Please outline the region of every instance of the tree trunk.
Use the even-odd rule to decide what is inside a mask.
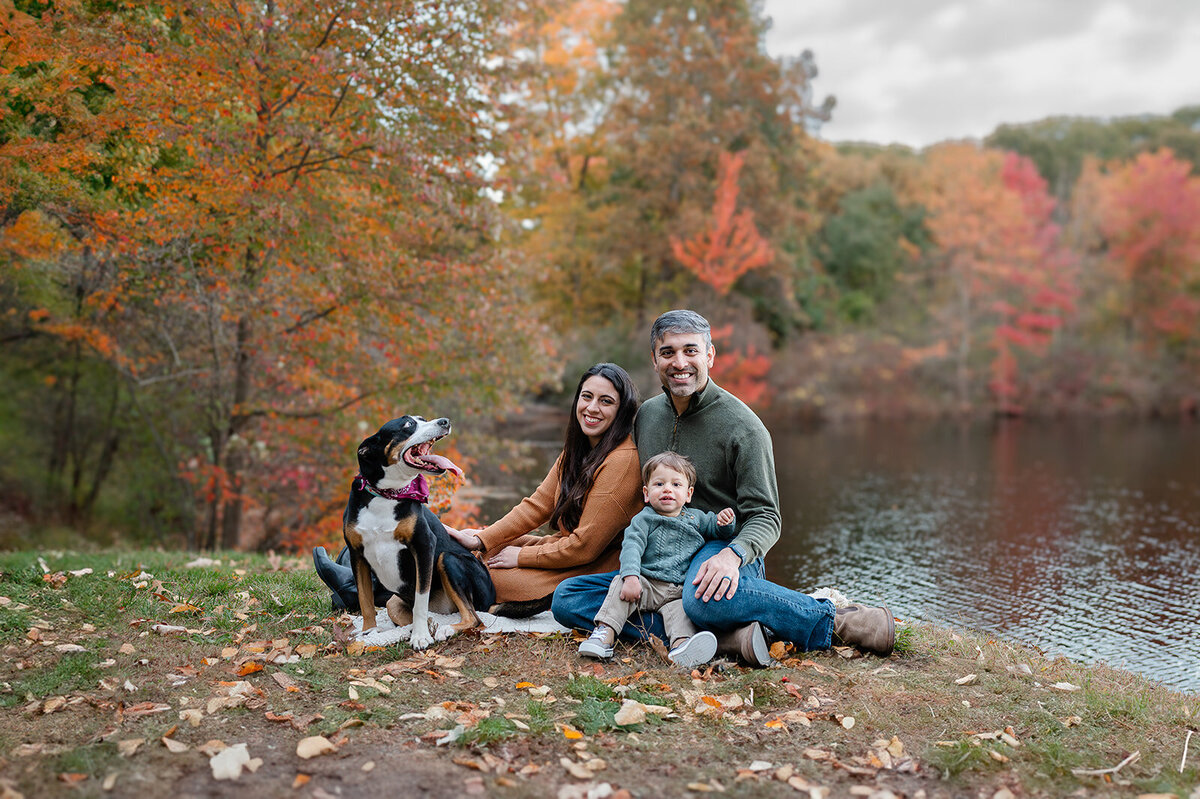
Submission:
[[[248,316],[243,315],[237,322],[237,343],[234,357],[235,373],[233,402],[230,413],[228,444],[226,451],[225,475],[231,491],[225,502],[222,516],[221,547],[227,549],[235,549],[240,541],[240,528],[244,503],[242,492],[243,474],[246,466],[245,445],[239,434],[244,426],[243,407],[249,397],[250,373],[250,352],[251,324]]]

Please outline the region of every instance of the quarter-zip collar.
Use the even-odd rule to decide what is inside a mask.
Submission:
[[[713,390],[714,382],[710,376],[702,388],[690,396],[688,406],[682,413],[678,412],[670,392],[664,385],[660,388],[666,397],[669,408],[676,417],[689,416],[713,402],[718,392]]]

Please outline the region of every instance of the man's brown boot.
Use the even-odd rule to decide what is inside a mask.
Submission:
[[[893,650],[895,642],[895,623],[888,607],[871,607],[856,603],[852,603],[846,607],[838,609],[835,614],[833,636],[836,642],[856,646],[882,656],[890,655]]]
[[[773,662],[769,652],[769,648],[764,631],[760,623],[754,622],[729,632],[717,634],[717,653],[737,656],[748,665],[759,668],[768,666]]]

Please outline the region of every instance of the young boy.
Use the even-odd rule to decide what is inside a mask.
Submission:
[[[612,580],[606,597],[594,620],[596,625],[589,638],[578,649],[581,655],[602,659],[613,657],[615,636],[634,610],[657,610],[662,614],[670,646],[669,659],[688,669],[709,661],[716,652],[717,642],[713,632],[698,631],[684,612],[681,599],[682,583],[691,559],[707,540],[734,538],[735,513],[730,507],[716,514],[684,507],[692,498],[697,472],[686,456],[668,450],[647,460],[642,471],[644,500],[648,505],[633,518],[625,531],[620,560],[620,571]]]

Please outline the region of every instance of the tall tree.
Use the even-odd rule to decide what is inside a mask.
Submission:
[[[1048,343],[1048,334],[1061,324],[1063,315],[1073,308],[1073,283],[1068,260],[1060,248],[1057,228],[1050,219],[1055,204],[1046,191],[1046,185],[1028,160],[963,143],[935,147],[926,154],[926,182],[917,199],[929,212],[928,227],[938,247],[937,256],[952,287],[943,308],[945,329],[954,355],[957,399],[962,410],[972,406],[975,382],[974,354],[984,345],[993,350],[990,386],[998,411],[1020,410],[1015,379],[1016,361],[1011,348],[1015,345],[1036,353]]]
[[[1094,161],[1088,162],[1080,181],[1080,204],[1090,207],[1107,259],[1123,289],[1119,312],[1134,343],[1152,354],[1164,349],[1178,356],[1196,355],[1200,339],[1197,329],[1200,322],[1200,180],[1189,163],[1179,159],[1168,149],[1141,154],[1129,162],[1111,162],[1102,168]]]
[[[329,508],[321,496],[343,482],[346,444],[360,435],[357,419],[372,425],[399,412],[441,413],[444,407],[480,407],[543,373],[516,368],[531,351],[536,322],[519,308],[515,283],[495,258],[493,217],[480,162],[500,136],[494,74],[502,15],[496,2],[261,2],[229,5],[196,0],[170,0],[152,8],[108,9],[95,18],[74,16],[100,50],[106,41],[123,55],[107,77],[123,124],[104,174],[105,206],[82,219],[74,250],[105,263],[105,280],[86,302],[102,312],[79,336],[137,390],[169,386],[189,398],[193,427],[180,447],[205,504],[199,544],[237,545],[247,504],[282,495],[310,512],[292,522],[302,525]],[[79,146],[56,140],[51,152],[68,163]],[[22,259],[31,268],[52,269],[62,256]],[[42,329],[59,324],[51,308]]]

